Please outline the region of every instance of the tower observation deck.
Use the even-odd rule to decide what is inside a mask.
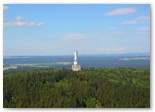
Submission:
[[[78,64],[78,51],[76,49],[74,52],[74,64],[72,66],[72,70],[75,71],[80,71],[81,70],[81,66],[79,65]]]

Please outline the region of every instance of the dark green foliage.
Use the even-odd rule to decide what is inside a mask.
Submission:
[[[4,108],[51,108],[49,107],[58,108],[65,108],[63,107],[70,108],[78,108],[76,107],[83,108],[141,108],[150,108],[150,74],[149,70],[139,69],[126,68],[110,69],[97,69],[93,68],[91,69],[84,69],[78,72],[74,72],[70,70],[62,69],[56,70],[39,70],[16,72],[12,72],[4,74],[3,85],[3,91],[4,89],[3,98],[3,102]]]

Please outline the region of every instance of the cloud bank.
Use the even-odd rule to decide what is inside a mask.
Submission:
[[[87,37],[83,34],[79,34],[71,33],[73,34],[69,34],[65,35],[65,38],[74,39],[83,39]]]
[[[98,50],[96,51],[107,53],[120,53],[124,52],[124,48],[99,48],[95,50]]]
[[[106,16],[112,16],[125,15],[133,13],[136,13],[137,11],[137,9],[133,8],[118,8],[120,9],[116,9],[109,12],[105,13]]]
[[[140,17],[139,17],[135,19],[123,22],[122,24],[124,25],[128,25],[135,24],[144,23],[150,20],[149,16],[142,16]]]
[[[4,28],[5,27],[18,26],[41,26],[45,23],[41,22],[35,22],[29,21],[25,21],[23,17],[19,16],[17,16],[14,20],[6,22],[3,23]]]
[[[138,31],[150,31],[150,28],[148,27],[145,27],[136,29]]]

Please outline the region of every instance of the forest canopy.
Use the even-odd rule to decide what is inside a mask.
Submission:
[[[150,108],[150,71],[145,69],[121,68],[110,69],[106,68],[100,69],[102,68],[91,68],[89,69],[84,69],[80,71],[76,72],[66,69],[54,69],[36,70],[15,72],[3,73],[3,107],[6,108]]]

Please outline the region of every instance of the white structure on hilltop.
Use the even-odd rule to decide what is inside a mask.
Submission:
[[[75,71],[80,71],[81,70],[81,66],[79,65],[78,64],[78,52],[79,51],[75,50],[74,55],[74,64],[72,66],[72,70]]]

